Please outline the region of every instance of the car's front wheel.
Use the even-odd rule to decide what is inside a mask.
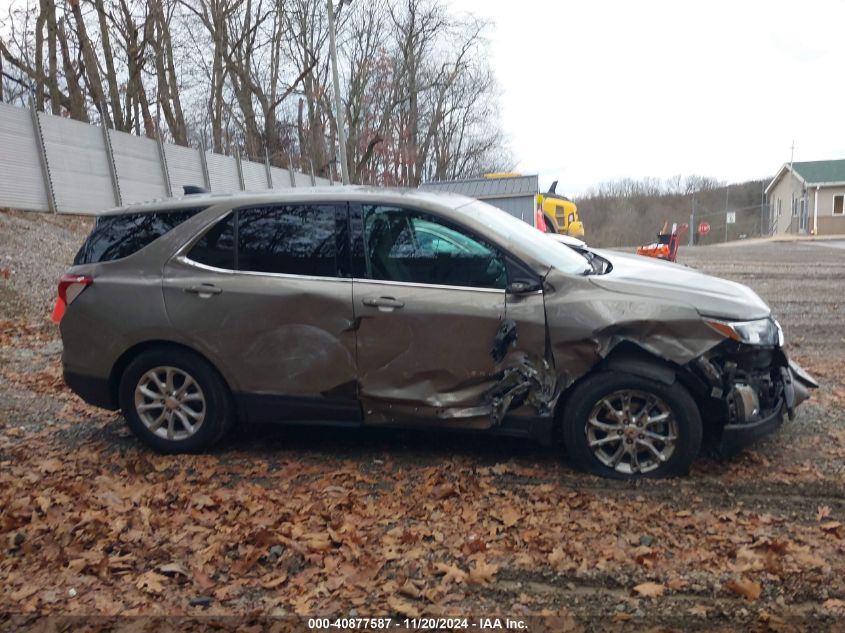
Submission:
[[[214,369],[202,358],[185,350],[162,348],[143,352],[130,362],[123,374],[119,387],[120,405],[129,426],[140,439],[158,451],[169,453],[192,453],[207,449],[219,440],[233,423],[234,415],[228,388]]]
[[[564,441],[570,457],[577,466],[601,476],[619,479],[633,479],[647,477],[666,477],[686,474],[699,451],[702,439],[702,423],[698,407],[686,389],[676,382],[671,385],[628,373],[607,371],[590,376],[575,387],[568,399],[563,421]]]

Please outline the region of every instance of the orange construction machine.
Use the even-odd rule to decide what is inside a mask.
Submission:
[[[669,222],[665,222],[662,229],[657,235],[657,242],[647,245],[637,247],[637,255],[647,256],[674,262],[676,262],[680,239],[680,232],[677,224],[673,224],[670,232],[667,230]]]

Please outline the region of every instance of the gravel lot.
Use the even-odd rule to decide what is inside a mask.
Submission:
[[[780,432],[726,463],[703,455],[687,479],[633,484],[609,482],[575,472],[558,452],[528,443],[465,435],[401,432],[259,428],[236,435],[209,456],[183,457],[154,456],[129,436],[119,416],[87,407],[63,388],[60,375],[61,343],[48,319],[57,280],[91,225],[87,219],[0,213],[0,272],[0,341],[0,536],[9,553],[0,564],[0,612],[34,614],[389,614],[543,615],[558,617],[548,630],[635,630],[647,624],[666,630],[845,630],[845,412],[845,251],[832,242],[784,242],[681,249],[680,262],[751,286],[770,304],[784,328],[790,355],[817,377],[823,387]],[[335,583],[347,563],[359,571]],[[309,534],[329,530],[328,546]],[[160,570],[175,560],[183,567],[177,573]],[[190,604],[200,593],[210,599],[203,607]],[[96,521],[122,529],[95,531]],[[211,529],[208,542],[190,538]],[[103,557],[86,564],[87,551]],[[350,525],[338,513],[358,517]]]
[[[11,212],[0,212],[0,271],[8,271],[8,279],[0,279],[0,318],[21,318],[35,322],[51,311],[56,291],[56,281],[72,261],[83,240],[93,226],[93,219],[79,216],[59,216],[43,213]]]

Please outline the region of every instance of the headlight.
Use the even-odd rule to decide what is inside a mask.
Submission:
[[[778,323],[772,318],[764,318],[759,320],[735,322],[705,319],[706,323],[711,327],[725,336],[734,340],[751,345],[778,346],[783,346],[783,333]]]

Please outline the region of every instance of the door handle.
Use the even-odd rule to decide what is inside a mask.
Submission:
[[[185,292],[199,295],[202,298],[208,298],[214,295],[218,295],[222,293],[222,289],[211,284],[199,284],[201,285],[192,286],[184,289]]]
[[[376,298],[365,298],[362,302],[365,306],[376,307],[381,311],[388,312],[404,307],[404,302],[391,297],[380,297]]]

